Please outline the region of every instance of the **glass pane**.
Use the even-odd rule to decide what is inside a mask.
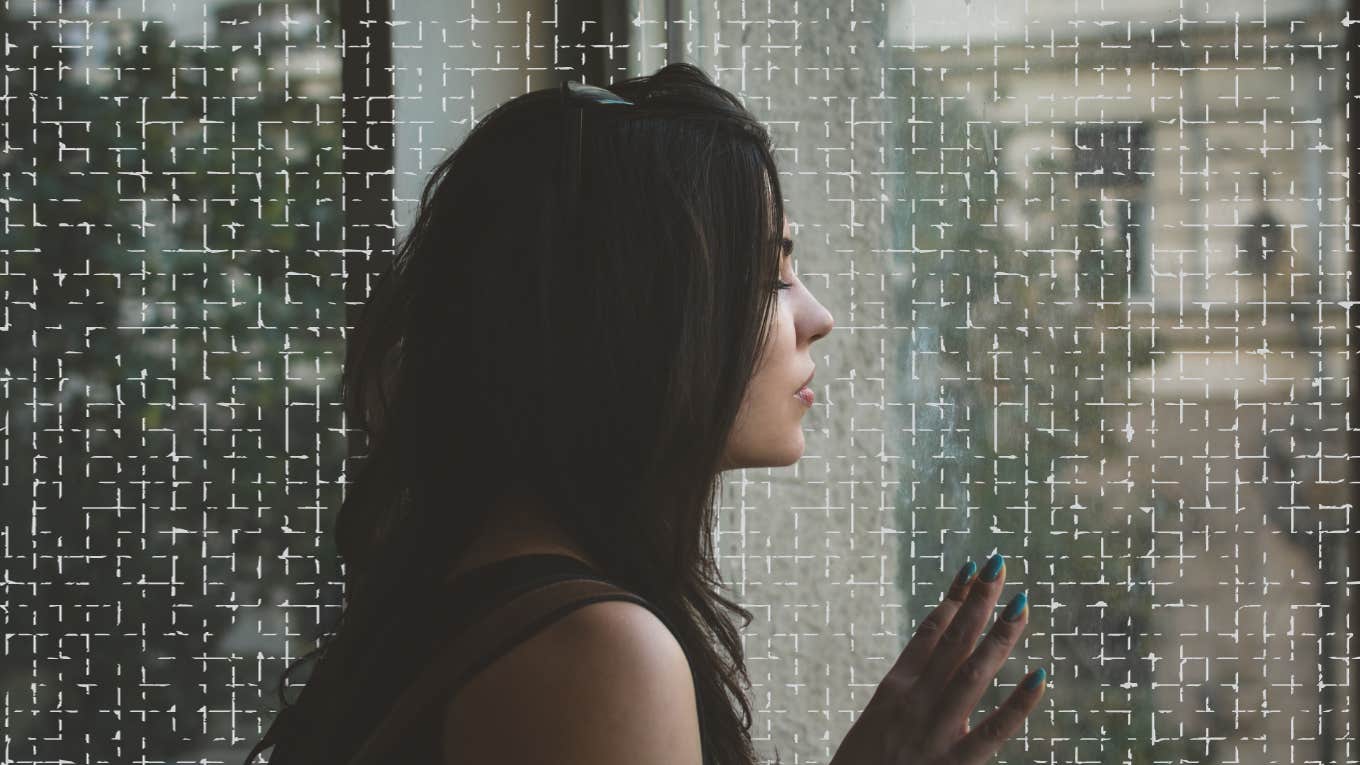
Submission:
[[[4,421],[0,532],[4,539],[4,681],[6,757],[16,762],[102,762],[239,761],[273,708],[281,656],[296,656],[339,606],[335,546],[322,530],[340,497],[346,443],[337,398],[345,319],[341,249],[338,2],[9,2],[0,11],[5,67],[4,231],[0,238],[0,283],[5,297],[0,339]]]
[[[8,754],[19,761],[240,761],[274,716],[279,672],[333,625],[344,596],[333,532],[357,435],[340,414],[338,381],[353,297],[345,235],[360,217],[381,236],[405,232],[426,179],[480,118],[510,97],[572,78],[602,85],[682,59],[699,65],[762,120],[772,133],[802,283],[836,317],[836,331],[806,351],[818,368],[795,465],[727,472],[713,539],[730,596],[756,616],[743,633],[756,745],[772,760],[826,762],[963,561],[1006,555],[1004,601],[1024,590],[1030,602],[1026,632],[975,706],[974,728],[1037,666],[1050,674],[1041,706],[996,760],[1122,763],[1353,762],[1354,479],[1348,475],[1350,258],[1345,13],[1340,2],[1011,2],[753,3],[744,0],[392,2],[392,69],[365,73],[391,82],[395,99],[393,200],[351,202],[370,178],[343,175],[341,139],[340,3],[329,0],[178,2],[10,2],[0,15],[6,39],[3,284],[5,654]]]

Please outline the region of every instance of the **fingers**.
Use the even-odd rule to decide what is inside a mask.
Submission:
[[[913,636],[885,677],[880,687],[886,685],[893,691],[901,692],[910,687],[923,670],[942,634],[946,630],[965,601],[975,580],[977,565],[970,560],[951,583],[941,603],[921,622]]]
[[[1026,680],[1037,679],[1034,688],[1025,688],[1024,682],[991,714],[975,729],[958,741],[953,748],[953,755],[948,761],[961,765],[982,765],[989,762],[1000,748],[1022,728],[1024,721],[1037,706],[1046,687],[1043,668],[1028,675]]]
[[[933,645],[934,649],[918,681],[925,688],[942,689],[966,657],[972,652],[978,636],[988,621],[1005,581],[1004,557],[999,552],[990,559],[972,585],[965,601]],[[939,699],[931,698],[927,703],[936,707]],[[952,728],[952,720],[945,718],[944,722]],[[986,581],[989,575],[995,577],[990,581]]]
[[[1029,611],[1023,591],[1014,597],[970,656],[962,663],[935,700],[933,713],[945,729],[938,725],[933,728],[935,732],[927,739],[930,752],[945,748],[953,742],[947,735],[955,720],[968,717],[1018,641],[1027,623]],[[1014,617],[1013,621],[1007,619],[1008,615]]]

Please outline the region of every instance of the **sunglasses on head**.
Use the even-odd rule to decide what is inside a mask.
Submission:
[[[576,228],[575,203],[580,194],[580,169],[581,147],[584,125],[584,106],[635,106],[634,102],[623,98],[606,89],[573,81],[562,82],[560,90],[563,113],[561,154],[562,164],[560,198],[563,210],[563,235],[574,241]]]

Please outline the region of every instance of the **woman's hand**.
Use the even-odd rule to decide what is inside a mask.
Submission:
[[[1004,560],[999,553],[989,560],[980,577],[972,575],[977,566],[969,562],[956,578],[942,603],[926,618],[878,687],[833,757],[830,765],[983,765],[1018,731],[1043,694],[1043,670],[1037,670],[1037,682],[1032,690],[1021,685],[974,730],[969,731],[968,716],[1018,640],[1027,622],[1028,609],[1022,599],[1016,621],[1006,621],[1001,614],[984,640],[973,648],[997,601],[1004,585]]]

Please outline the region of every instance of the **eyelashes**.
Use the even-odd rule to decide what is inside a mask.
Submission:
[[[785,282],[781,280],[776,280],[776,290],[783,290],[791,288],[793,285],[790,283]]]

